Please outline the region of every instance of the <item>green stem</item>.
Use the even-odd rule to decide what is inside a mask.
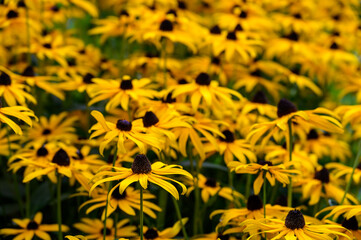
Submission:
[[[168,88],[167,87],[167,60],[166,43],[166,38],[163,38],[162,41],[162,48],[161,52],[162,51],[163,67],[164,83],[164,89]]]
[[[104,222],[103,235],[103,240],[107,239],[106,238],[106,226],[108,207],[109,202],[108,199],[108,195],[112,187],[112,182],[110,182],[108,187],[108,191],[107,196],[105,208]],[[114,168],[115,164],[117,157],[117,148],[116,146],[113,158],[113,162],[112,165]],[[111,170],[114,171],[114,169]]]
[[[163,229],[164,224],[165,222],[166,210],[168,199],[168,193],[165,191],[160,191],[159,198],[159,207],[163,210],[158,214],[157,221],[157,229]]]
[[[143,235],[143,188],[144,187],[140,186],[140,240],[143,240],[144,236]]]
[[[266,205],[267,201],[266,194],[266,174],[264,174],[263,190],[263,202],[264,214],[264,218],[266,218]]]
[[[114,239],[117,239],[117,229],[118,217],[118,213],[116,210],[114,218]],[[106,226],[103,227],[106,228]]]
[[[346,198],[348,192],[350,188],[351,184],[353,180],[353,176],[356,168],[358,165],[360,160],[361,150],[361,138],[358,143],[358,151],[355,159],[354,160],[353,168],[351,174],[351,175],[348,182],[346,187],[345,192],[342,199],[340,203],[340,205],[342,205]]]
[[[30,218],[30,205],[31,207],[30,202],[31,201],[30,194],[30,182],[29,182],[25,184],[26,198],[26,217],[29,218]]]
[[[63,239],[62,229],[62,220],[61,203],[61,180],[62,182],[61,174],[58,172],[56,172],[57,176],[57,212],[58,230],[58,239]]]
[[[292,127],[292,121],[290,118],[288,121],[289,139],[288,147],[289,149],[289,160],[291,163],[292,159],[293,144]],[[288,207],[292,207],[292,193],[293,187],[292,178],[290,178],[290,182],[288,186],[288,194],[287,198],[288,202],[287,203]]]
[[[251,174],[247,174],[246,185],[245,196],[247,200],[250,195],[251,184],[252,180],[252,176]]]
[[[185,229],[184,225],[182,221],[182,218],[179,206],[177,201],[173,196],[172,198],[173,202],[175,207],[177,216],[180,222],[183,234],[185,240],[188,240],[189,239]]]

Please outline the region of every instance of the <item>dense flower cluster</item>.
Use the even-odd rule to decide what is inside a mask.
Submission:
[[[228,0],[0,0],[0,153],[1,159],[0,216],[0,236],[9,239],[88,239],[223,239],[361,239],[361,210],[359,188],[361,176],[361,2],[356,0],[300,1]]]

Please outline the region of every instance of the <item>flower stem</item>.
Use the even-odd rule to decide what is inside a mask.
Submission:
[[[289,140],[288,146],[289,156],[289,160],[291,163],[292,159],[293,144],[292,127],[292,120],[290,119],[288,120]],[[287,203],[288,207],[292,207],[292,191],[293,187],[292,178],[290,178],[290,182],[288,186],[288,190]]]
[[[118,213],[116,210],[114,218],[114,239],[117,239],[117,229],[118,217]],[[106,226],[103,227],[106,228]]]
[[[264,214],[264,218],[266,218],[266,205],[267,201],[266,194],[266,174],[264,174],[263,189],[263,204]]]
[[[143,240],[144,236],[143,235],[143,188],[144,187],[140,186],[140,240]]]
[[[108,191],[107,196],[105,208],[104,222],[103,235],[103,240],[107,239],[106,238],[106,224],[107,218],[108,206],[109,202],[108,199],[108,195],[112,187],[112,182],[110,182],[108,187]],[[116,146],[113,158],[113,162],[112,165],[114,168],[116,160],[118,155],[117,154],[117,150],[118,150]],[[114,171],[114,169],[111,170]]]
[[[352,183],[353,177],[355,170],[358,165],[360,160],[361,150],[361,138],[358,143],[358,151],[355,159],[354,160],[353,168],[351,174],[351,175],[348,182],[346,187],[345,192],[342,199],[340,203],[340,205],[344,205],[343,204],[346,198],[348,192]]]
[[[163,38],[162,41],[162,47],[161,52],[162,50],[163,67],[164,84],[164,88],[167,88],[167,60],[166,43],[166,38]]]
[[[168,199],[168,193],[165,191],[160,191],[159,196],[159,207],[163,210],[158,214],[157,221],[157,228],[162,230],[165,222],[166,211]]]
[[[172,199],[175,207],[177,216],[180,222],[183,234],[185,240],[188,240],[189,239],[185,229],[184,225],[182,221],[182,218],[180,210],[178,203],[178,202],[173,196]]]
[[[29,218],[30,218],[30,205],[31,207],[30,201],[31,197],[30,196],[30,182],[29,182],[25,184],[26,204],[26,217]]]
[[[250,194],[251,184],[252,180],[252,176],[251,174],[247,174],[246,185],[245,196],[247,200]]]
[[[61,230],[62,224],[62,220],[61,203],[61,180],[62,182],[61,174],[58,172],[56,172],[57,176],[57,212],[58,230],[58,239],[63,239],[62,228]]]

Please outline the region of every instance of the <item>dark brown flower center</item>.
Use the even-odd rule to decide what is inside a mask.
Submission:
[[[211,63],[216,65],[220,65],[221,61],[220,58],[216,57],[212,57]]]
[[[267,104],[268,102],[268,101],[267,97],[263,91],[260,91],[256,92],[256,93],[251,101],[254,103]]]
[[[293,103],[286,99],[281,99],[278,104],[277,109],[277,114],[280,119],[281,117],[297,111],[297,109],[295,105]]]
[[[43,146],[41,147],[37,150],[37,153],[36,153],[38,157],[47,156],[48,154],[48,150]]]
[[[309,140],[314,139],[318,139],[319,137],[319,136],[316,130],[312,129],[307,135],[307,139]]]
[[[330,179],[329,174],[329,172],[327,168],[323,167],[322,170],[316,172],[314,178],[321,181],[323,183],[329,183]]]
[[[0,76],[0,85],[7,86],[11,85],[11,81],[12,83],[10,76],[4,72],[2,72]]]
[[[187,9],[187,6],[185,2],[183,1],[178,1],[178,8],[181,9]]]
[[[27,66],[23,72],[22,71],[22,76],[33,77],[35,76],[35,74],[34,70],[32,66],[28,66],[28,68]]]
[[[293,31],[289,34],[284,36],[284,38],[286,38],[293,41],[298,41],[299,39],[299,35],[295,32]]]
[[[263,166],[267,164],[269,166],[273,166],[273,164],[271,162],[263,160],[261,160],[257,162],[259,163],[257,164],[263,165]]]
[[[51,7],[50,10],[54,12],[59,12],[60,9],[58,5],[55,5]]]
[[[46,128],[46,129],[43,130],[42,135],[49,135],[51,132],[51,130]]]
[[[355,216],[352,217],[348,219],[344,219],[343,223],[342,221],[342,226],[347,229],[357,231],[358,229],[358,222]]]
[[[217,25],[213,26],[210,30],[210,33],[213,34],[217,34],[217,35],[221,34],[221,30],[219,26]]]
[[[158,123],[159,121],[159,120],[155,114],[151,111],[148,111],[143,118],[143,123],[144,127],[149,127],[154,125]]]
[[[292,16],[297,19],[302,19],[302,15],[299,13],[297,13]]]
[[[48,49],[51,49],[52,47],[50,43],[45,43],[47,44],[43,44],[43,48],[44,47]]]
[[[25,2],[21,0],[21,1],[18,2],[17,7],[26,7],[26,6]]]
[[[178,80],[178,84],[181,85],[188,84],[187,80],[183,78],[182,78]]]
[[[149,160],[146,155],[142,154],[140,154],[136,156],[132,164],[131,168],[133,172],[133,173],[138,174],[146,174],[150,172],[151,172],[152,168],[151,169],[151,164]]]
[[[124,90],[128,90],[133,89],[133,87],[132,80],[122,80],[121,85],[120,83],[120,88]]]
[[[214,188],[217,186],[217,183],[215,179],[213,178],[207,178],[206,182],[205,183],[206,186]]]
[[[118,186],[113,192],[111,196],[113,196],[111,197],[117,200],[120,200],[125,199],[127,195],[126,196],[126,191],[125,191],[121,194],[120,195],[119,188]]]
[[[250,195],[247,202],[247,209],[251,211],[253,211],[258,210],[263,208],[263,204],[261,198],[257,195]]]
[[[119,130],[124,131],[131,131],[132,127],[132,123],[126,120],[118,120],[116,124],[116,126]]]
[[[128,12],[126,10],[122,10],[119,15],[122,16],[130,17],[128,16],[130,16]]]
[[[243,31],[244,30],[241,24],[237,24],[234,30],[235,32],[239,31]]]
[[[242,11],[239,15],[239,18],[247,18],[248,14],[246,11]]]
[[[220,139],[221,141],[231,143],[235,141],[234,134],[229,130],[225,130],[222,132],[225,137],[226,138],[220,137]]]
[[[7,16],[6,14],[7,19],[11,19],[16,18],[19,16],[18,12],[14,11],[15,10],[10,10],[7,14]]]
[[[62,149],[61,149],[57,151],[54,156],[52,160],[52,163],[55,163],[60,166],[69,166],[70,164],[70,159],[67,153]]]
[[[38,223],[32,220],[33,221],[31,221],[28,223],[26,228],[29,230],[37,230],[39,226]]]
[[[93,83],[92,79],[95,77],[90,73],[88,73],[84,76],[83,77],[83,83],[89,84]]]
[[[145,239],[154,239],[158,237],[159,235],[157,230],[153,228],[149,228],[144,234]]]
[[[167,19],[166,19],[162,21],[159,28],[161,31],[168,32],[173,31],[173,25],[171,21]]]
[[[105,229],[106,235],[107,236],[111,235],[111,229],[109,228],[107,228]],[[102,228],[100,232],[100,233],[102,236],[104,232],[104,228]]]
[[[285,226],[289,229],[293,229],[291,230],[303,228],[305,226],[305,222],[304,217],[301,211],[297,210],[291,210],[288,214],[285,220]]]
[[[230,32],[229,31],[226,38],[230,40],[237,40],[236,32],[234,31]]]
[[[339,45],[336,43],[334,41],[330,47],[330,49],[335,49],[333,50],[339,49]]]
[[[199,85],[209,86],[211,82],[210,76],[206,73],[203,72],[199,74],[196,78],[196,83]]]

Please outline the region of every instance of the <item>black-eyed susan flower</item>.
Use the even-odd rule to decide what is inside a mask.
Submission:
[[[247,164],[240,162],[236,161],[232,161],[227,165],[230,170],[235,172],[239,174],[245,173],[252,174],[259,174],[254,182],[253,186],[255,194],[259,194],[260,190],[264,183],[265,177],[273,187],[275,184],[275,179],[281,183],[285,186],[285,185],[290,183],[290,178],[294,177],[296,174],[300,174],[298,170],[289,169],[293,163],[289,162],[285,164],[274,165],[270,162],[264,161],[260,161],[257,163],[251,163]]]
[[[24,84],[24,81],[18,80],[20,79],[16,78],[17,75],[13,73],[9,70],[1,66],[0,67],[0,95],[5,101],[9,106],[13,106],[17,105],[17,103],[21,105],[26,106],[26,101],[29,101],[35,104],[36,104],[36,100],[29,92],[28,94],[29,88],[29,87]]]
[[[147,78],[137,79],[131,79],[128,75],[124,75],[121,80],[107,80],[96,78],[91,79],[94,83],[92,87],[88,89],[88,93],[91,99],[88,105],[90,106],[100,101],[105,100],[109,100],[105,106],[105,110],[108,111],[117,107],[120,106],[125,110],[128,110],[131,99],[137,102],[147,99],[152,98],[156,96],[156,92],[149,87],[151,80]]]
[[[201,190],[201,195],[202,199],[205,203],[208,202],[209,198],[218,195],[233,202],[237,199],[243,199],[244,197],[243,195],[236,191],[228,187],[221,187],[221,186],[216,180],[216,179],[210,177],[208,178],[201,174],[198,174],[198,186]],[[194,185],[188,188],[187,195],[188,195],[195,189]]]
[[[313,205],[319,202],[320,197],[333,198],[336,202],[341,203],[342,199],[346,192],[339,186],[341,185],[333,175],[329,173],[329,170],[323,166],[323,168],[315,172],[313,178],[296,179],[296,185],[302,186],[302,195],[304,199],[310,198],[309,205]],[[353,203],[358,203],[358,201],[355,197],[348,193],[347,193],[344,200],[346,204]]]
[[[284,219],[276,218],[271,219],[257,220],[249,219],[243,222],[242,225],[247,227],[243,231],[252,233],[253,232],[252,236],[256,235],[258,230],[261,230],[262,233],[266,233],[272,235],[273,239],[279,239],[283,238],[288,240],[295,239],[303,240],[314,239],[320,240],[329,239],[333,239],[333,236],[342,236],[350,239],[347,235],[343,233],[343,227],[333,224],[313,224],[310,222],[305,221],[305,218],[300,210],[291,210]]]
[[[255,124],[247,137],[251,144],[255,145],[258,140],[262,138],[261,144],[263,145],[275,134],[281,131],[288,133],[289,130],[288,125],[289,121],[300,126],[308,132],[312,126],[330,132],[343,133],[342,124],[338,121],[338,117],[332,112],[328,110],[323,108],[319,108],[312,110],[298,111],[295,105],[291,102],[285,99],[281,99],[277,107],[277,114],[279,118],[270,122]],[[288,134],[285,134],[285,137],[288,138]]]
[[[198,110],[198,109],[201,104],[205,104],[207,107],[214,108],[221,108],[225,106],[229,108],[234,108],[235,106],[232,97],[233,95],[239,99],[243,99],[242,95],[236,91],[228,88],[218,86],[218,82],[214,80],[211,80],[211,76],[203,72],[204,73],[199,73],[194,82],[186,84],[174,86],[168,89],[172,92],[173,97],[182,96],[180,95],[190,96],[190,100],[192,107],[194,111]]]
[[[223,156],[225,164],[228,164],[234,160],[234,158],[243,163],[252,162],[256,162],[256,156],[252,150],[251,146],[248,142],[243,139],[235,139],[235,134],[231,131],[227,129],[221,132],[225,137],[219,136],[218,139],[217,144],[219,148],[219,153]],[[212,144],[208,144],[204,147],[207,153],[212,152],[217,150]]]
[[[231,222],[236,224],[238,232],[243,231],[244,227],[240,227],[239,224],[248,219],[252,219],[259,220],[264,218],[264,208],[263,203],[261,199],[258,195],[250,195],[248,198],[246,207],[238,209],[232,208],[234,209],[219,210],[213,211],[210,216],[211,218],[216,215],[222,214],[220,224],[219,222],[218,227],[226,226]],[[291,208],[286,207],[278,205],[273,206],[269,204],[265,205],[266,213],[266,217],[277,217],[285,215]],[[227,229],[223,234],[227,234]],[[233,228],[232,232],[236,231]]]
[[[108,205],[107,217],[115,211],[119,209],[129,215],[133,216],[137,215],[134,209],[140,210],[140,191],[136,190],[132,187],[127,187],[121,195],[118,188],[113,189],[110,193],[110,197]],[[86,211],[87,214],[93,211],[98,208],[102,208],[106,206],[106,202],[108,194],[101,190],[100,190],[92,194],[94,198],[83,203],[80,207],[81,208],[87,205],[92,204]],[[153,218],[156,218],[154,211],[163,211],[157,205],[147,200],[154,199],[155,197],[154,195],[146,192],[143,195],[143,212]],[[102,214],[102,220],[105,215],[105,209]]]
[[[117,140],[117,154],[127,152],[124,145],[126,141],[131,141],[135,143],[138,147],[141,153],[145,153],[147,145],[154,147],[160,150],[163,144],[161,140],[162,140],[153,135],[142,133],[146,130],[141,122],[137,121],[130,122],[126,120],[119,119],[116,124],[111,122],[106,121],[103,115],[98,111],[94,110],[90,114],[99,122],[91,127],[90,131],[93,131],[89,139],[105,134],[100,145],[99,150],[103,156],[104,148],[113,140]]]
[[[90,193],[96,187],[101,184],[105,182],[111,181],[122,180],[118,183],[111,189],[110,194],[119,187],[119,194],[123,194],[123,193],[128,186],[134,182],[139,182],[143,189],[148,189],[148,182],[151,182],[159,186],[169,192],[174,198],[179,199],[179,195],[177,189],[171,184],[166,181],[171,181],[176,183],[182,187],[182,194],[186,194],[186,188],[184,184],[171,178],[163,176],[166,175],[181,175],[186,177],[190,179],[193,179],[192,175],[187,172],[188,171],[183,170],[181,166],[175,165],[167,165],[161,162],[156,162],[151,164],[146,155],[141,154],[136,156],[134,160],[130,169],[121,167],[113,167],[114,172],[112,171],[108,171],[112,168],[106,167],[95,176],[95,178],[102,176],[109,176],[107,177],[96,181],[91,188]]]
[[[127,225],[130,221],[129,219],[124,219],[118,222],[114,223],[113,219],[108,219],[104,227],[104,222],[98,219],[82,218],[80,223],[74,223],[74,227],[84,233],[86,238],[90,240],[94,239],[95,240],[103,240],[103,232],[105,227],[106,236],[105,239],[108,240],[113,240],[116,236],[116,238],[121,237],[136,237],[137,233],[135,232],[136,228],[135,226]],[[116,228],[117,235],[115,236],[115,230]]]
[[[6,228],[0,229],[0,235],[15,235],[17,236],[13,238],[18,240],[27,239],[33,239],[33,237],[39,237],[40,239],[47,240],[51,239],[50,234],[49,236],[48,232],[54,232],[58,231],[58,225],[56,224],[42,224],[43,216],[41,212],[37,212],[39,213],[36,213],[33,219],[26,218],[24,219],[13,219],[13,222],[21,228]],[[62,225],[62,231],[66,232],[70,229],[65,225]]]
[[[43,116],[40,117],[39,122],[35,122],[33,128],[28,129],[27,134],[27,140],[31,142],[28,143],[31,145],[35,143],[43,144],[47,142],[58,141],[67,143],[71,143],[77,139],[75,132],[74,124],[77,119],[76,117],[69,117],[67,112],[63,112],[58,115],[51,115],[50,118]]]
[[[12,120],[8,117],[14,117],[19,119],[23,121],[31,127],[32,127],[33,123],[31,117],[32,117],[36,118],[32,110],[28,109],[27,107],[21,106],[13,106],[9,107],[0,107],[0,122],[3,123],[7,124],[16,134],[21,135],[23,134],[23,132],[18,124],[17,124]]]
[[[177,239],[174,237],[176,237],[182,228],[182,225],[186,224],[188,220],[188,218],[184,218],[180,221],[178,221],[171,227],[167,228],[162,231],[158,230],[155,228],[153,228],[145,226],[143,227],[144,237],[145,240],[172,240]]]

